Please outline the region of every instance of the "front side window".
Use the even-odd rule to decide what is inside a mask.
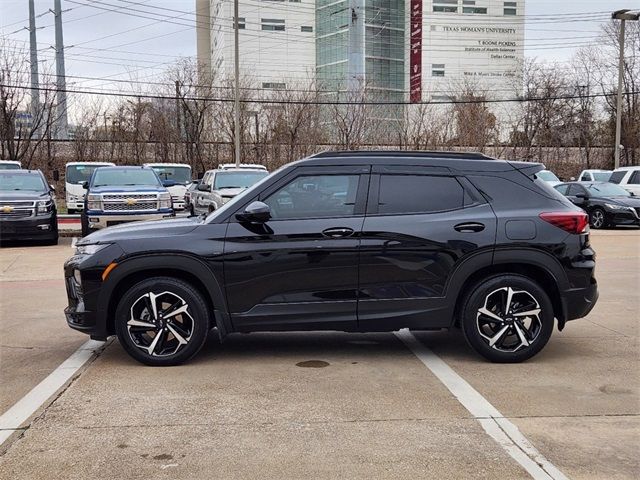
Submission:
[[[458,209],[464,207],[464,189],[456,179],[452,177],[431,176],[423,175],[380,175],[378,214],[395,214],[430,213]]]
[[[630,178],[628,182],[628,184],[640,184],[640,170],[635,170],[637,171],[634,171]]]
[[[310,175],[298,177],[263,200],[270,207],[272,219],[316,218],[349,216],[354,215],[356,195],[359,181],[359,175]]]

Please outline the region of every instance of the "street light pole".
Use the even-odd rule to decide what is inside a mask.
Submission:
[[[234,117],[235,131],[234,138],[235,142],[235,161],[236,167],[240,167],[240,136],[241,132],[240,125],[240,108],[239,85],[239,18],[238,20],[239,12],[239,0],[234,0],[234,45],[235,53],[234,57],[235,63],[234,67],[235,87]]]
[[[640,13],[631,12],[627,9],[616,11],[612,13],[612,19],[617,19],[621,21],[619,36],[619,53],[618,76],[617,98],[616,107],[616,123],[615,140],[614,163],[614,169],[617,169],[620,165],[621,130],[622,122],[622,96],[624,65],[624,52],[625,30],[625,20],[633,20],[637,21],[640,17]]]

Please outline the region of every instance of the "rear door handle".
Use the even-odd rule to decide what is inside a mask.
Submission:
[[[323,230],[322,234],[327,237],[334,238],[346,237],[350,236],[354,233],[353,229],[345,227],[333,227],[335,228],[330,228]]]
[[[454,229],[459,232],[466,233],[483,231],[485,229],[485,225],[481,223],[473,222],[469,222],[467,223],[461,223],[454,226]]]

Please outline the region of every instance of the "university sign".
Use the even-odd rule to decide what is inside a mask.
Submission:
[[[422,74],[422,0],[411,0],[410,25],[410,71],[409,75],[410,85],[410,103],[419,103],[421,100]]]

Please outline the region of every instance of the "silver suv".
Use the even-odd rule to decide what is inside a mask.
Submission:
[[[237,168],[224,165],[217,169],[205,172],[201,182],[191,195],[191,213],[197,215],[214,211],[231,199],[269,174],[265,167],[261,165],[248,165],[244,164]]]

